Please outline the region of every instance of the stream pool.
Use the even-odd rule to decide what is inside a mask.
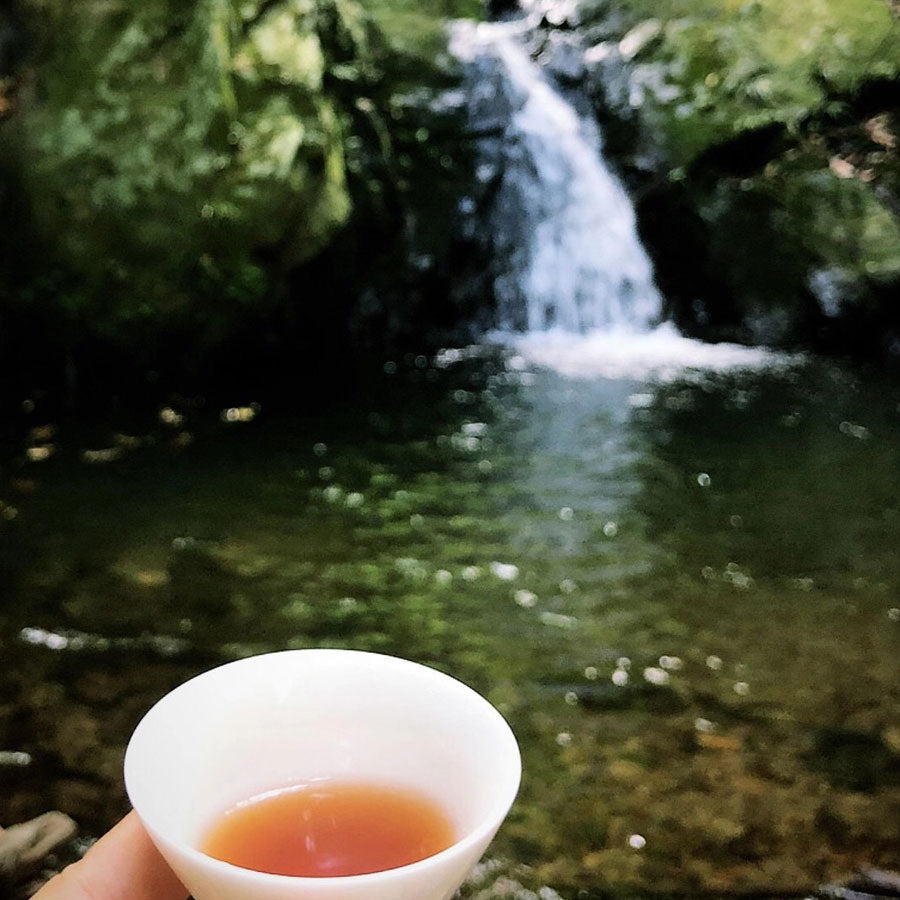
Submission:
[[[86,838],[107,828],[127,809],[121,782],[121,757],[131,729],[154,700],[194,673],[242,655],[284,648],[349,647],[397,654],[441,668],[480,690],[506,714],[522,745],[525,774],[520,796],[479,877],[494,880],[493,897],[522,896],[546,887],[572,897],[799,893],[866,864],[900,865],[900,385],[815,359],[762,372],[683,373],[666,379],[565,377],[497,346],[390,361],[351,402],[327,415],[303,417],[243,406],[222,414],[188,401],[124,435],[120,425],[87,433],[37,431],[18,448],[0,489],[0,823],[9,824],[57,807],[74,816]]]

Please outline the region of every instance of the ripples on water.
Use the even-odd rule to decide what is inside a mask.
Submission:
[[[7,823],[56,807],[69,811],[91,832],[107,827],[123,810],[121,753],[133,724],[157,697],[197,670],[245,654],[288,647],[347,646],[400,654],[446,669],[481,690],[507,714],[523,745],[526,775],[519,801],[491,852],[510,884],[589,892],[801,890],[866,862],[896,866],[900,816],[898,658],[900,566],[896,552],[900,503],[900,390],[823,363],[764,359],[755,364],[682,369],[649,342],[650,365],[622,356],[614,370],[582,368],[577,346],[558,354],[547,335],[543,345],[459,350],[393,362],[365,402],[329,417],[267,419],[266,409],[233,406],[220,417],[171,407],[147,433],[82,441],[72,435],[34,434],[2,489],[0,648],[0,821]],[[108,458],[87,458],[80,450],[116,449]]]

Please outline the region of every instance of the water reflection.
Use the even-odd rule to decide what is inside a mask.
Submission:
[[[6,671],[0,694],[0,818],[12,822],[57,806],[98,831],[121,812],[120,752],[140,713],[174,684],[220,660],[279,647],[344,646],[398,653],[451,671],[488,695],[510,719],[523,744],[526,774],[521,797],[494,847],[491,873],[505,872],[510,897],[551,885],[568,897],[576,892],[801,890],[866,862],[891,865],[900,822],[898,653],[900,434],[897,386],[866,382],[834,367],[810,365],[799,373],[725,373],[687,381],[571,380],[495,349],[473,348],[395,364],[364,407],[326,418],[212,423],[176,455],[150,439],[102,466],[87,465],[56,436],[59,452],[41,464],[41,485],[15,496],[16,518],[2,520],[0,650]]]

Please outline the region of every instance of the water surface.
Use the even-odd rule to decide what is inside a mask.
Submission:
[[[156,698],[196,671],[242,655],[283,648],[348,647],[394,653],[440,667],[485,693],[507,716],[522,743],[525,773],[520,799],[489,853],[504,880],[494,895],[549,886],[567,897],[657,893],[800,892],[864,863],[897,866],[900,831],[900,558],[900,387],[817,361],[760,372],[684,372],[675,377],[570,378],[497,348],[474,348],[389,363],[365,396],[328,416],[301,418],[252,410],[230,414],[187,406],[116,439],[114,425],[87,435],[38,433],[22,446],[3,486],[0,729],[0,819],[5,824],[57,807],[74,815],[88,836],[108,827],[125,809],[120,770],[124,744],[138,718]],[[44,461],[25,444],[56,451]]]

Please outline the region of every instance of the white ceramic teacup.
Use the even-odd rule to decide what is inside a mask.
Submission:
[[[184,683],[158,702],[136,727],[125,757],[125,783],[132,805],[164,857],[196,900],[447,900],[485,850],[516,797],[522,766],[515,738],[501,715],[475,691],[437,670],[394,657],[346,650],[299,650],[261,655],[221,666]],[[452,820],[459,839],[450,848],[416,863],[369,874],[337,877],[294,877],[256,872],[213,859],[196,848],[211,825],[237,803],[271,790],[320,778],[373,782],[410,788],[436,802]]]

